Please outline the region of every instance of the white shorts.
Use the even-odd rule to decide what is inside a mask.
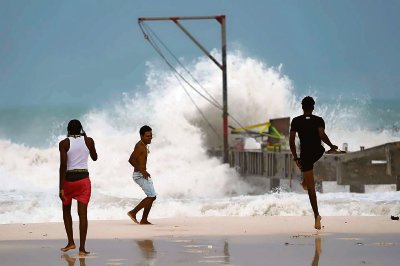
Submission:
[[[148,198],[149,197],[156,197],[157,194],[156,194],[151,177],[147,177],[149,178],[147,179],[144,178],[142,173],[138,172],[134,172],[133,175],[133,179],[142,189]]]

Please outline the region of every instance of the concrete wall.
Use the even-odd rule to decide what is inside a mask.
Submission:
[[[393,142],[360,151],[352,152],[344,154],[333,155],[325,154],[315,165],[314,171],[316,178],[326,181],[336,180],[339,185],[350,185],[350,192],[365,192],[365,185],[397,184],[397,190],[400,190],[399,178],[400,176],[400,142]]]
[[[360,151],[343,154],[326,154],[314,165],[314,174],[316,181],[336,181],[338,186],[350,186],[350,192],[365,192],[365,185],[395,184],[397,190],[400,190],[400,142],[393,142]],[[278,151],[244,150],[245,151],[232,150],[230,153],[230,162],[231,166],[236,168],[239,173],[245,176],[250,175],[264,176],[270,178],[271,188],[279,186],[281,179],[289,179],[285,184],[291,184],[291,180],[302,175],[294,162],[290,151],[286,150]],[[318,190],[322,191],[322,187]]]

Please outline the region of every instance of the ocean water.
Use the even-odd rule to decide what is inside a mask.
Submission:
[[[138,129],[145,124],[152,126],[154,136],[148,160],[148,170],[152,176],[158,196],[151,213],[151,217],[203,216],[214,215],[234,216],[275,215],[311,215],[312,211],[306,193],[283,190],[272,192],[267,190],[263,191],[245,180],[218,159],[207,156],[207,149],[220,146],[222,133],[221,111],[199,96],[186,84],[179,82],[172,73],[149,63],[145,82],[139,92],[127,92],[113,102],[102,106],[32,106],[0,108],[0,223],[53,222],[62,220],[61,202],[58,197],[58,171],[59,163],[58,142],[65,137],[67,121],[76,118],[80,119],[88,135],[94,138],[99,156],[98,161],[89,163],[92,183],[92,197],[89,209],[89,219],[126,219],[126,212],[132,208],[145,196],[131,178],[132,169],[128,161],[134,145],[139,139]],[[233,126],[246,125],[263,122],[271,118],[288,116],[292,117],[301,114],[300,101],[304,95],[297,95],[293,81],[283,73],[281,66],[273,67],[255,58],[245,57],[238,50],[228,56],[229,113],[233,117],[228,124]],[[335,99],[325,99],[319,91],[309,91],[317,100],[315,113],[325,118],[327,132],[332,141],[340,147],[345,141],[349,146],[349,150],[358,150],[360,146],[368,147],[399,140],[400,136],[400,106],[396,100],[376,100],[357,95],[351,97],[338,95]],[[321,215],[387,215],[400,213],[400,193],[388,186],[383,188],[370,189],[364,194],[349,193],[345,188],[335,188],[318,195]],[[189,63],[188,68],[197,81],[217,100],[221,99],[221,73],[208,59],[200,58]],[[187,95],[182,84],[194,100],[216,132],[206,123]],[[195,84],[190,75],[185,76]],[[197,86],[202,93],[207,93]]]

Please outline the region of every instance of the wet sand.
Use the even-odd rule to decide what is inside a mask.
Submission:
[[[312,229],[312,217],[293,217],[276,216],[272,217],[215,217],[152,219],[153,225],[136,225],[128,218],[123,221],[90,221],[86,248],[92,253],[84,258],[79,258],[77,249],[64,253],[59,250],[66,244],[63,223],[26,224],[16,224],[0,225],[0,265],[148,265],[400,265],[400,222],[390,220],[390,217],[323,217],[322,223],[324,228],[320,231]],[[74,233],[77,246],[79,245],[78,232],[78,224],[74,222]]]

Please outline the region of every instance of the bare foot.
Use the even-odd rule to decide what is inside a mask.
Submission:
[[[140,224],[143,225],[152,225],[152,223],[150,223],[150,222],[146,220],[146,221],[141,220]]]
[[[84,249],[79,249],[79,256],[85,256],[89,254],[91,253],[89,252]]]
[[[136,215],[134,215],[130,212],[127,213],[127,214],[136,224],[140,224],[139,223],[136,218]]]
[[[75,244],[67,244],[67,246],[65,247],[60,249],[61,251],[66,252],[72,249],[75,249],[76,248]]]
[[[321,230],[321,221],[322,217],[319,215],[315,217],[315,224],[314,228],[318,230]]]
[[[327,151],[326,150],[326,154],[341,154],[346,153],[346,151],[342,151],[338,149],[334,150],[336,149],[331,149]]]

